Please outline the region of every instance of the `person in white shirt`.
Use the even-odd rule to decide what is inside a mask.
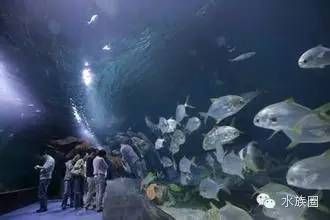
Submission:
[[[68,160],[65,164],[66,169],[64,179],[64,189],[62,203],[62,209],[66,209],[68,204],[67,205],[69,197],[70,199],[70,207],[73,207],[74,205],[74,201],[73,184],[72,171],[73,167],[76,162],[76,161],[80,159],[80,155],[76,155],[73,159]]]
[[[128,138],[123,138],[121,141],[120,148],[120,152],[122,156],[123,160],[129,167],[134,176],[139,179],[143,179],[145,175],[145,169],[143,163],[140,159],[139,157],[134,150],[131,145],[132,144],[130,139]]]
[[[71,173],[72,173],[74,189],[74,208],[77,209],[83,208],[83,198],[84,192],[85,172],[85,162],[87,158],[87,156],[82,157],[80,153],[76,154],[79,155],[80,159],[77,160],[72,169]]]
[[[46,212],[47,210],[47,200],[48,188],[52,178],[52,174],[54,170],[55,166],[55,162],[54,158],[49,155],[44,151],[40,153],[45,162],[42,166],[38,165],[37,164],[34,168],[39,171],[39,180],[38,195],[40,203],[40,209],[35,212],[39,212],[37,213]]]
[[[93,169],[95,181],[96,189],[96,206],[97,212],[101,212],[103,209],[103,199],[105,191],[106,183],[106,174],[108,167],[108,165],[105,159],[106,157],[106,152],[105,150],[101,150],[97,153],[99,154],[94,158],[93,163]]]

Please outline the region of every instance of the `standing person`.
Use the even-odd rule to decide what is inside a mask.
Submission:
[[[80,159],[80,155],[76,155],[73,159],[67,161],[65,164],[66,169],[64,179],[64,189],[63,196],[62,205],[61,205],[63,210],[67,208],[68,204],[67,204],[69,197],[70,199],[70,207],[72,208],[74,205],[74,200],[73,185],[72,170],[75,163]]]
[[[120,151],[123,159],[126,164],[128,164],[132,172],[136,178],[143,179],[145,175],[145,171],[143,163],[135,152],[131,146],[130,139],[128,138],[126,138],[121,141],[121,146]]]
[[[85,170],[85,160],[87,159],[86,156],[83,158],[82,159],[80,154],[77,154],[80,159],[77,160],[73,167],[72,172],[74,188],[74,208],[76,209],[83,208],[83,202],[84,188],[84,184],[85,178],[84,180]]]
[[[105,190],[106,184],[106,174],[108,167],[108,165],[105,159],[106,157],[106,151],[102,149],[103,150],[100,150],[95,158],[94,157],[93,163],[94,175],[96,187],[96,204],[97,212],[102,212],[103,210],[103,198]]]
[[[49,155],[44,151],[42,151],[40,155],[41,155],[45,162],[42,166],[38,165],[37,164],[34,168],[39,171],[39,177],[40,181],[39,182],[38,195],[40,202],[40,209],[36,211],[37,213],[46,212],[47,210],[47,201],[48,187],[51,181],[53,172],[55,167],[55,162],[54,158]]]
[[[120,152],[117,150],[113,150],[111,153],[109,166],[108,167],[106,180],[112,180],[117,178],[124,177],[128,176],[128,175],[124,167],[124,164],[122,160]]]
[[[94,176],[93,161],[96,156],[98,152],[95,148],[88,157],[86,161],[86,169],[87,187],[87,192],[85,205],[85,209],[89,209],[92,205],[92,203],[95,197],[96,191],[95,180]]]

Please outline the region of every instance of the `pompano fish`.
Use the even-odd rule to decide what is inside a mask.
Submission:
[[[239,155],[240,159],[244,162],[244,169],[246,170],[250,170],[254,172],[258,172],[259,171],[264,170],[265,163],[264,158],[260,150],[256,147],[257,143],[253,141],[249,143],[248,143],[246,147],[245,147],[239,151]]]
[[[222,145],[217,145],[216,147],[216,151],[214,153],[218,162],[221,164],[223,163],[225,154],[224,150]]]
[[[189,184],[192,179],[192,175],[191,173],[181,172],[180,179],[180,183],[185,186]]]
[[[306,68],[304,69],[311,68],[323,68],[326,66],[330,65],[330,48],[325,47],[321,45],[319,45],[315,47],[308,50],[302,54],[298,61],[298,64],[300,68]]]
[[[176,128],[178,123],[177,122],[177,121],[171,118],[169,118],[168,120],[167,118],[168,128],[167,133],[171,133],[175,131]]]
[[[245,60],[250,58],[256,55],[256,52],[246,52],[248,53],[244,53],[240,55],[233,59],[228,60],[231,62],[237,62]]]
[[[173,165],[173,164],[172,160],[168,157],[167,157],[163,156],[165,157],[161,157],[161,161],[162,165],[166,168],[168,167],[172,167]]]
[[[199,185],[199,192],[202,197],[209,199],[214,199],[218,201],[219,201],[218,197],[217,196],[218,193],[221,188],[221,186],[213,180],[212,179],[208,177],[208,178],[202,180]]]
[[[166,134],[169,129],[169,125],[167,119],[163,117],[160,117],[159,120],[158,127],[164,135],[165,132]]]
[[[233,205],[230,203],[226,201],[226,205],[220,209],[220,219],[223,220],[253,220],[253,218],[244,210],[238,207]]]
[[[173,142],[179,145],[181,145],[185,143],[186,139],[185,135],[180,129],[176,129],[178,130],[175,130],[171,138],[171,142]]]
[[[165,140],[166,139],[158,138],[155,143],[155,149],[157,150],[163,148],[163,144]]]
[[[241,160],[238,155],[236,155],[232,150],[230,153],[224,156],[223,161],[221,164],[224,173],[226,173],[232,175],[236,175],[244,179],[243,172],[244,163]]]
[[[217,98],[211,99],[212,104],[209,108],[207,113],[205,113],[201,112],[200,114],[204,119],[204,123],[206,123],[208,117],[211,117],[215,119],[217,124],[221,122],[222,120],[235,114],[238,112],[245,106],[254,98],[260,93],[256,91],[255,92],[251,92],[243,94],[244,97],[236,95],[228,95]]]
[[[239,137],[240,133],[240,131],[233,127],[229,126],[218,126],[220,127],[215,127],[205,135],[203,142],[203,149],[207,151],[207,150],[211,150],[216,149],[216,146],[220,144],[221,145],[223,145],[231,142],[238,137]]]
[[[152,122],[148,116],[145,116],[145,121],[146,125],[151,131],[155,133],[159,130],[158,125]]]
[[[330,177],[329,173],[330,167],[330,150],[327,151],[320,155],[307,158],[299,161],[293,164],[289,169],[286,176],[287,183],[292,186],[306,189],[321,190],[330,190]]]
[[[197,117],[191,117],[193,118],[189,118],[189,119],[185,127],[185,129],[189,132],[187,133],[191,133],[197,130],[201,126],[201,122],[199,118]]]
[[[97,21],[99,16],[96,14],[94,15],[93,15],[87,23],[89,24],[87,25],[95,24]]]
[[[187,173],[191,173],[191,169],[190,171],[192,165],[194,164],[195,158],[194,156],[190,161],[187,157],[184,156],[180,161],[179,164],[179,170],[182,172]]]
[[[215,164],[215,160],[214,159],[210,153],[207,153],[205,159],[209,167],[213,168]]]
[[[175,154],[179,152],[180,150],[180,145],[178,143],[171,141],[169,149],[172,154]]]
[[[254,125],[258,127],[274,130],[275,131],[273,135],[278,132],[282,130],[291,130],[295,126],[298,121],[308,114],[311,113],[311,109],[308,108],[297,103],[292,99],[289,99],[284,101],[270,105],[264,108],[256,114],[253,121]]]
[[[189,95],[186,99],[185,103],[183,104],[179,104],[176,109],[176,121],[179,123],[186,117],[188,116],[186,112],[186,108],[188,107],[189,108],[194,108],[194,107],[188,104],[189,99]]]
[[[287,148],[294,148],[297,144],[302,143],[323,143],[330,142],[330,118],[329,120],[330,114],[329,115],[330,108],[330,104],[326,104],[314,110],[309,114],[300,119],[292,129],[283,131],[291,140],[291,144]]]

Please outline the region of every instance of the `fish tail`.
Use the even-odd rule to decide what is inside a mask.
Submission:
[[[208,114],[204,112],[200,112],[199,114],[204,120],[204,124],[208,123],[207,122],[208,116]]]

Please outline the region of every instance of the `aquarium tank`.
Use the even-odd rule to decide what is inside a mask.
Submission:
[[[134,0],[2,0],[0,8],[0,220],[52,220],[57,219],[106,220],[328,220],[330,216],[330,3],[326,0]]]

